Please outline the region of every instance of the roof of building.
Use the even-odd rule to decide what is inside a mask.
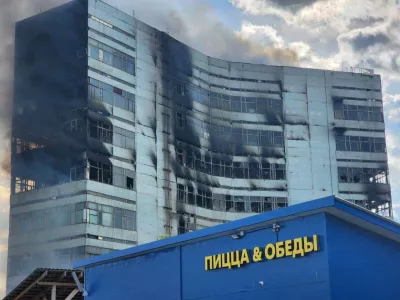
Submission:
[[[142,255],[161,250],[229,234],[237,233],[242,230],[247,230],[262,227],[276,222],[283,221],[316,214],[323,212],[328,213],[346,221],[393,240],[400,243],[400,224],[387,218],[381,216],[352,203],[333,196],[327,197],[290,206],[284,208],[242,219],[200,230],[141,245],[76,262],[73,267],[77,268],[88,267],[95,265]]]
[[[39,268],[34,271],[23,281],[2,300],[22,300],[41,299],[44,297],[47,299],[51,299],[52,286],[56,285],[56,293],[57,299],[65,299],[78,288],[71,274],[75,272],[81,282],[83,279],[83,271],[60,269]],[[81,293],[75,291],[76,295],[72,299],[84,299]]]

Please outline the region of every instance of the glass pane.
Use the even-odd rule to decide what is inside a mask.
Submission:
[[[76,211],[75,214],[75,224],[79,224],[83,223],[84,210],[78,210],[80,211]]]
[[[232,111],[235,112],[241,112],[241,102],[239,101],[232,101],[231,104],[232,102],[231,106],[232,104]]]
[[[103,62],[109,65],[112,65],[113,63],[113,55],[111,53],[104,51],[103,52]]]
[[[127,73],[134,75],[135,75],[135,68],[134,63],[133,63],[129,61],[127,63],[127,70],[126,68]]]
[[[115,228],[119,228],[122,229],[122,216],[121,214],[118,214],[114,215],[114,226]]]
[[[122,58],[118,56],[114,56],[113,66],[116,68],[121,69],[119,70],[123,70],[123,60]]]
[[[126,149],[131,149],[131,150],[135,148],[135,143],[134,139],[128,138],[126,138]]]
[[[102,215],[102,225],[105,226],[112,227],[113,223],[113,215],[111,213],[107,213],[103,212]]]
[[[125,137],[121,136],[123,135],[118,134],[114,134],[113,139],[113,144],[116,146],[123,148],[125,148],[126,144],[125,146]]]
[[[114,105],[123,109],[126,109],[126,100],[120,95],[114,93]]]
[[[103,91],[103,101],[109,104],[114,105],[114,100],[113,102],[114,97],[112,92],[104,90]]]
[[[98,48],[91,45],[89,45],[89,56],[93,58],[94,59],[98,60],[99,58],[99,50]]]

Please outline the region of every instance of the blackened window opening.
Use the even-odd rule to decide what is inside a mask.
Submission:
[[[99,140],[106,143],[112,143],[112,137],[113,129],[111,124],[107,124],[103,122],[97,120],[89,119],[89,133],[90,137],[95,138],[93,139]]]
[[[177,135],[185,137],[182,130],[190,129],[192,134],[207,139],[213,138],[225,144],[219,146],[215,146],[216,148],[221,147],[225,148],[228,144],[233,146],[236,145],[245,145],[265,147],[271,147],[284,148],[284,137],[282,131],[269,131],[252,129],[248,129],[224,126],[217,123],[209,123],[195,118],[180,112],[177,112],[177,127],[181,132],[177,131]]]
[[[389,184],[388,171],[387,169],[361,168],[349,167],[338,167],[338,178],[340,183],[352,183],[369,184],[373,183],[378,184]]]
[[[89,173],[89,179],[95,181],[103,183],[112,184],[112,169],[111,165],[109,165],[91,160],[89,160],[89,164],[90,168]]]
[[[347,120],[359,121],[376,122],[384,122],[383,108],[381,107],[372,106],[350,105],[343,104],[339,102],[335,102],[334,109],[334,114],[336,119]]]
[[[382,153],[386,153],[386,145],[385,138],[362,137],[358,136],[336,136],[336,147],[337,151],[361,152],[369,152]]]
[[[288,206],[288,201],[286,197],[249,196],[237,196],[218,194],[213,193],[199,189],[195,191],[194,189],[189,186],[178,184],[178,202],[184,203],[207,209],[219,211],[233,212],[256,213],[266,212]],[[196,202],[192,200],[196,198]]]
[[[241,179],[253,179],[276,180],[286,180],[286,168],[285,164],[265,163],[255,162],[251,163],[245,162],[239,162],[225,161],[222,159],[209,156],[204,156],[194,150],[190,147],[185,149],[181,148],[177,148],[176,152],[178,164],[182,166],[214,176]]]
[[[193,88],[188,88],[183,84],[176,84],[176,94],[179,96],[186,96],[196,102],[203,104],[212,108],[226,111],[244,113],[254,113],[275,115],[278,117],[282,117],[283,113],[283,104],[282,100],[256,97],[252,97],[230,96],[230,95],[213,92],[199,87]]]

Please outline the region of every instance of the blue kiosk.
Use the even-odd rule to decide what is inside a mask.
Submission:
[[[149,300],[258,300],[262,299],[281,300],[309,300],[400,299],[400,224],[345,201],[331,196],[209,228],[77,262],[74,267],[85,270],[85,289],[89,295],[85,299],[107,300],[116,299]]]

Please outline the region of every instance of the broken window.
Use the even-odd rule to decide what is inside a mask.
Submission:
[[[340,105],[338,104],[335,108],[335,118],[340,119],[358,121],[362,121],[383,122],[384,119],[382,107],[374,106],[349,105]]]
[[[179,219],[178,230],[178,235],[183,234],[185,234],[187,232],[186,228],[186,224],[183,218],[181,218]]]
[[[282,164],[275,164],[275,175],[276,180],[285,180],[286,178],[285,174],[286,172],[286,165]]]
[[[183,165],[185,165],[184,156],[184,150],[181,148],[177,148],[176,154],[177,156],[177,160],[178,164]]]
[[[90,119],[89,120],[89,133],[90,137],[103,142],[112,144],[112,126],[111,124],[107,124],[101,121]]]
[[[362,137],[358,136],[337,136],[336,139],[336,147],[337,151],[342,151],[363,152],[367,152],[386,153],[386,145],[385,138]]]
[[[388,171],[386,170],[377,169],[369,168],[339,167],[338,169],[339,183],[359,183],[363,184],[370,183],[377,183],[388,184]]]
[[[18,178],[18,176],[15,180],[15,193],[19,193],[28,191],[33,190],[36,188],[36,183],[34,180]]]
[[[179,202],[186,203],[186,190],[184,185],[178,184],[177,189],[178,197],[177,197]]]
[[[185,94],[185,86],[182,84],[177,84],[176,87],[176,91],[177,95],[184,96],[185,96],[186,92]]]
[[[134,189],[134,178],[132,177],[127,176],[126,179],[126,188],[132,190]]]
[[[270,164],[268,163],[263,163],[261,164],[262,170],[261,168],[262,179],[271,180],[272,180],[272,169]]]
[[[94,161],[95,160],[89,160],[90,171],[89,172],[89,179],[95,181],[103,183],[112,184],[112,177],[111,166],[109,165]]]
[[[176,116],[177,116],[177,124],[178,128],[185,128],[186,124],[186,115],[183,114],[178,112]]]
[[[191,205],[195,205],[195,195],[194,188],[190,186],[187,187],[188,191],[187,203]]]
[[[244,197],[242,196],[236,196],[234,197],[235,205],[235,211],[238,212],[243,212],[247,211],[245,209],[245,204]]]
[[[232,200],[232,196],[228,195],[226,195],[225,199],[226,203],[225,201],[225,207],[227,212],[235,212],[234,201]]]
[[[273,210],[273,197],[265,197],[264,200],[263,211],[266,212]]]
[[[260,197],[255,196],[251,196],[250,199],[250,204],[251,202],[250,209],[253,214],[254,213],[261,213],[261,204]]]
[[[286,207],[288,206],[288,202],[287,198],[283,197],[276,197],[275,199],[276,203],[276,207],[275,207],[276,209]]]
[[[205,192],[201,190],[198,190],[196,196],[196,205],[199,207],[205,207]]]
[[[14,139],[16,146],[16,151],[18,154],[21,153],[35,149],[39,148],[43,148],[45,146],[39,144],[28,141],[23,140],[16,138]]]

